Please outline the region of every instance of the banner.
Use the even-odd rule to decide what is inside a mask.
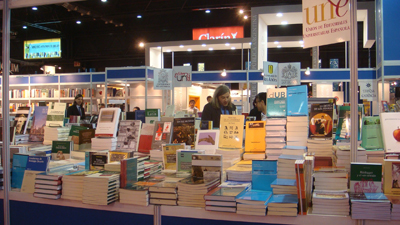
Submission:
[[[154,89],[157,90],[172,90],[172,69],[154,69]]]
[[[278,85],[278,63],[265,61],[263,63],[264,76],[263,79],[263,84],[266,85]]]
[[[192,32],[193,40],[204,40],[225,39],[231,39],[244,38],[244,27],[242,26],[232,26],[230,27],[222,27],[202,28],[198,28],[192,29]]]
[[[296,63],[279,63],[278,66],[278,85],[281,86],[292,86],[299,85],[301,84],[300,79],[301,79],[300,70],[300,62]]]
[[[361,80],[363,81],[359,81],[360,91],[360,99],[364,99],[368,101],[377,101],[377,83],[372,80]]]
[[[349,0],[303,0],[302,4],[303,12],[303,34],[304,48],[307,48],[341,42],[348,41],[350,40],[350,7]]]
[[[173,87],[191,87],[192,85],[192,67],[190,66],[174,66],[173,70],[172,68],[172,73]]]

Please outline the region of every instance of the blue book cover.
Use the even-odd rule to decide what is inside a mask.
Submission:
[[[191,172],[192,170],[192,155],[195,154],[205,154],[205,151],[203,150],[194,150],[196,151],[190,150],[177,150],[176,155],[176,160],[177,162],[176,167],[177,165],[176,171],[179,172]]]
[[[272,191],[271,184],[277,177],[277,161],[275,160],[253,160],[252,163],[252,190]]]
[[[297,195],[291,194],[280,194],[278,195],[272,195],[268,203],[293,203],[297,204],[298,203],[298,199]]]
[[[13,165],[12,163],[13,168],[15,167],[24,168],[25,170],[26,166],[26,163],[27,165],[29,155],[18,154],[14,154],[13,157]]]
[[[243,192],[236,196],[237,202],[248,202],[250,201],[256,203],[254,204],[258,204],[255,202],[260,202],[263,204],[268,201],[271,197],[272,196],[272,192],[270,191],[266,191],[248,190],[250,191]]]
[[[287,116],[308,116],[308,90],[307,85],[302,85],[300,86],[292,86],[287,88]]]
[[[267,90],[267,117],[286,117],[287,112],[286,111],[286,100],[287,102],[286,93],[286,88],[280,88],[274,89],[272,88]]]
[[[26,166],[26,170],[41,171],[45,171],[47,170],[50,159],[50,157],[48,156],[28,156],[28,160]]]
[[[280,155],[278,159],[282,159],[293,160],[302,160],[303,158],[303,156],[301,155]]]
[[[14,188],[21,188],[25,171],[25,168],[17,167],[13,167],[12,170],[11,183],[11,187]]]
[[[121,160],[121,187],[127,186],[125,185],[128,183],[137,182],[138,180],[138,157],[133,157],[135,158],[129,158]]]
[[[278,178],[274,181],[273,181],[271,185],[286,186],[296,186],[296,179],[282,179]]]
[[[234,188],[238,187],[242,187],[246,189],[246,190],[251,188],[251,182],[245,181],[231,181],[227,180],[227,181],[220,183],[222,184],[218,186],[221,187],[232,187],[230,188],[236,187]]]
[[[143,125],[144,122],[145,124],[145,110],[136,110],[135,113],[135,120],[141,120]]]

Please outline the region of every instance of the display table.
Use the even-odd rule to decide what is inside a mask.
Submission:
[[[18,224],[37,225],[48,224],[67,225],[94,224],[98,225],[107,224],[145,224],[168,225],[188,224],[193,225],[222,225],[227,224],[231,225],[274,224],[289,224],[308,225],[312,224],[321,225],[356,225],[363,221],[352,220],[350,216],[308,215],[299,215],[296,217],[272,216],[256,216],[240,215],[235,213],[215,212],[207,211],[203,208],[176,206],[156,206],[150,205],[146,207],[124,204],[116,202],[107,206],[101,206],[85,204],[81,202],[61,199],[55,200],[36,198],[31,194],[11,191],[9,196],[10,202],[10,214],[11,224]],[[400,221],[384,221],[364,220],[364,225],[399,225]],[[1,225],[3,220],[3,215],[1,212],[0,217]],[[3,191],[0,191],[0,199],[3,199]],[[1,204],[0,209],[3,210],[3,204]]]

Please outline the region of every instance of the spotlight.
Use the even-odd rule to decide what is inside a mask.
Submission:
[[[305,72],[305,75],[310,75],[310,68],[308,66]]]
[[[226,75],[226,71],[227,70],[223,69],[223,73],[222,71],[221,76],[225,77],[227,74]]]

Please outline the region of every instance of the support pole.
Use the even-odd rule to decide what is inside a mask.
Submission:
[[[350,0],[350,32],[351,32],[350,37],[350,96],[350,107],[351,115],[350,113],[351,123],[351,134],[350,138],[351,146],[351,162],[357,162],[358,134],[358,73],[358,47],[357,24],[357,0]]]

